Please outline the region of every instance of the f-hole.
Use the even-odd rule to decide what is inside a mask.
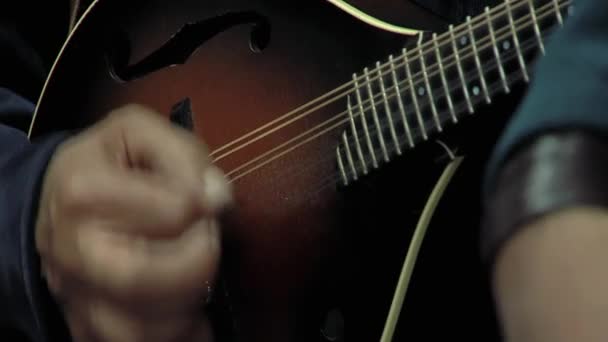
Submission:
[[[266,48],[270,41],[271,26],[268,18],[252,11],[245,11],[241,12],[231,12],[193,23],[187,23],[159,48],[138,62],[129,65],[131,54],[131,44],[125,31],[114,34],[109,44],[106,56],[109,71],[113,79],[119,82],[129,82],[164,68],[186,63],[190,56],[206,42],[221,33],[235,26],[246,24],[253,24],[249,42],[250,49],[254,52],[260,52]]]

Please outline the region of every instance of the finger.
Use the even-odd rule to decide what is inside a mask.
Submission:
[[[124,342],[141,342],[192,341],[212,341],[208,339],[200,340],[191,338],[208,337],[212,335],[208,319],[199,313],[187,312],[178,315],[164,314],[162,307],[157,306],[152,310],[155,315],[142,315],[131,310],[106,298],[100,297],[92,293],[82,293],[78,301],[66,313],[68,322],[73,322],[72,326],[77,331],[81,341]]]
[[[196,184],[187,188],[178,186],[158,173],[153,173],[143,170],[120,167],[103,159],[104,151],[99,149],[100,145],[94,143],[95,139],[80,139],[63,148],[60,161],[56,160],[52,191],[44,191],[52,197],[45,200],[49,204],[50,216],[56,220],[64,219],[68,222],[53,222],[54,225],[73,226],[77,220],[86,221],[92,217],[128,223],[122,226],[137,232],[161,236],[178,234],[195,219],[202,214],[212,215],[201,198],[201,189],[206,187],[208,193],[216,194],[218,186],[225,180],[220,170],[208,167],[204,177]],[[74,165],[75,158],[84,162]]]
[[[129,171],[110,172],[99,173],[94,179],[86,196],[89,203],[89,217],[98,219],[107,222],[109,227],[120,230],[127,233],[140,234],[153,238],[173,237],[179,235],[190,225],[204,214],[209,214],[194,193],[165,183],[163,179],[148,174]]]
[[[129,302],[140,301],[155,301],[155,303],[162,303],[165,310],[181,309],[185,305],[197,306],[204,301],[208,284],[214,280],[218,265],[220,253],[220,239],[217,221],[200,221],[177,238],[168,241],[162,240],[135,239],[121,237],[104,229],[86,229],[79,234],[79,246],[81,257],[81,269],[92,284],[96,284],[100,290],[115,298]]]
[[[68,193],[58,196],[59,200],[53,200],[53,230],[46,226],[46,230],[53,232],[43,247],[39,249],[46,260],[56,266],[57,271],[80,280],[87,284],[103,283],[114,276],[114,267],[120,268],[124,262],[131,266],[129,255],[135,252],[134,241],[146,237],[152,239],[177,239],[201,217],[200,209],[195,205],[196,201],[183,194],[145,177],[135,178],[131,174],[119,175],[99,170],[98,174],[91,172],[79,173],[72,177],[71,184],[63,190]],[[50,277],[51,290],[59,287],[58,278]],[[91,251],[97,256],[92,262],[87,261]],[[88,238],[89,244],[82,244],[79,240]],[[69,208],[69,212],[56,207]],[[43,246],[37,239],[37,245]]]
[[[218,168],[210,168],[211,165],[206,147],[196,136],[178,127],[173,126],[159,114],[147,108],[135,105],[120,108],[114,115],[123,118],[119,125],[121,142],[118,146],[116,137],[112,134],[108,141],[114,148],[123,149],[131,163],[157,174],[162,175],[168,183],[174,183],[189,191],[193,190],[200,194],[203,203],[211,211],[219,210],[229,203],[231,199],[230,186]]]

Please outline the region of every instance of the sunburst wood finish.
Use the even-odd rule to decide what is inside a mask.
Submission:
[[[105,0],[97,3],[71,38],[55,67],[39,104],[32,132],[33,136],[59,129],[80,129],[98,120],[111,109],[129,103],[141,103],[168,114],[172,106],[187,96],[191,98],[194,112],[195,133],[209,145],[212,151],[350,80],[351,74],[400,49],[405,45],[406,38],[368,27],[322,1],[193,1],[130,1]],[[309,341],[318,339],[320,326],[332,289],[336,289],[339,241],[344,222],[336,188],[335,148],[340,130],[336,130],[235,181],[237,205],[225,223],[224,235],[226,242],[224,273],[229,291],[231,310],[239,341]],[[251,25],[239,25],[226,30],[203,44],[185,65],[161,70],[127,83],[120,83],[111,77],[105,59],[114,32],[124,30],[131,43],[133,63],[158,48],[187,22],[197,22],[230,12],[252,11],[268,19],[271,25],[270,44],[262,52],[253,52],[249,44]],[[341,100],[216,162],[227,172],[343,110],[346,104]],[[379,7],[371,1],[359,1],[374,13],[400,13],[400,21],[426,28],[432,27],[429,15],[406,3],[390,1]]]
[[[386,61],[389,54],[398,55],[410,39],[367,26],[323,1],[233,0],[213,1],[167,0],[98,1],[75,32],[56,63],[39,104],[31,133],[34,137],[58,129],[80,129],[93,123],[114,107],[134,102],[147,105],[168,116],[172,106],[188,96],[193,104],[195,133],[209,145],[214,161],[228,173],[236,189],[237,206],[223,221],[225,248],[222,279],[229,295],[222,296],[232,334],[236,341],[318,341],[326,311],[338,307],[345,316],[347,341],[371,341],[378,340],[407,242],[424,201],[440,170],[435,170],[434,156],[446,151],[439,145],[428,141],[350,186],[342,190],[336,156],[345,125],[292,150],[292,139],[348,108],[346,97],[282,128],[251,136],[227,149],[221,147],[351,80],[353,73],[361,74],[365,67],[373,68],[378,60]],[[475,106],[476,128],[475,134],[455,134],[456,141],[465,136],[479,152],[479,159],[468,158],[465,164],[474,166],[459,173],[462,182],[451,191],[456,200],[439,207],[442,212],[434,221],[442,230],[432,227],[425,255],[423,250],[417,277],[408,296],[399,339],[424,332],[429,339],[471,335],[464,316],[454,317],[464,306],[476,308],[478,322],[493,327],[486,290],[476,263],[478,199],[476,195],[484,155],[506,115],[517,105],[516,101],[503,102],[494,93],[510,92],[509,99],[520,99],[520,90],[508,77],[527,73],[528,55],[509,48],[495,49],[503,38],[486,25],[468,31],[471,37],[492,37],[492,44],[480,47],[463,67],[466,75],[439,81],[438,75],[425,77],[426,92],[449,83],[462,87],[461,101],[485,103],[479,94],[492,97],[492,116],[484,115],[484,108]],[[270,43],[260,51],[251,48],[251,24],[228,25],[202,44],[185,64],[153,72],[129,82],[120,82],[113,78],[105,56],[119,41],[116,34],[125,31],[131,50],[130,65],[155,51],[185,24],[237,14],[248,13],[270,25]],[[448,26],[404,0],[359,0],[352,3],[393,23],[443,33]],[[550,25],[524,25],[531,12],[553,18],[568,0],[514,1],[519,4],[507,32],[526,26],[522,36],[532,56]],[[466,88],[486,76],[497,90],[492,94],[483,82],[468,95]],[[510,23],[511,10],[491,21],[498,26]],[[494,76],[482,73],[483,66],[499,67]],[[281,158],[256,160],[270,151]],[[429,329],[430,322],[440,322],[447,329]],[[450,146],[454,136],[444,131],[442,137]],[[427,116],[436,112],[433,102],[425,107]],[[485,340],[493,333],[475,335]],[[510,64],[500,60],[510,55]],[[552,3],[556,11],[547,10]]]

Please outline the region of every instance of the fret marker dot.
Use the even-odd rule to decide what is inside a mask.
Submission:
[[[468,43],[468,38],[466,36],[462,36],[460,39],[460,44],[464,46]]]
[[[421,87],[419,87],[418,90],[418,95],[420,96],[424,96],[425,94],[425,88]]]
[[[472,89],[472,92],[474,96],[478,96],[480,93],[480,88],[478,86],[474,86]]]
[[[503,42],[502,45],[503,50],[509,50],[511,46],[511,42],[507,40]]]

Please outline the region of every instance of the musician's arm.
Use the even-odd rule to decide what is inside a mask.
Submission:
[[[11,336],[15,330],[19,331],[33,342],[49,341],[51,332],[61,334],[62,321],[56,305],[52,301],[45,284],[40,275],[39,258],[35,249],[33,232],[41,180],[49,160],[56,146],[65,138],[64,134],[53,135],[31,144],[23,132],[5,124],[14,121],[16,117],[27,115],[33,108],[31,104],[5,89],[0,88],[0,309],[0,340],[16,340],[16,336]],[[54,335],[53,340],[60,337]]]
[[[507,341],[599,341],[608,336],[608,275],[605,262],[608,258],[608,138],[608,22],[608,2],[601,0],[578,0],[572,16],[561,31],[557,31],[547,49],[547,55],[538,64],[536,79],[527,98],[501,138],[489,167],[485,188],[485,214],[483,236],[484,256],[492,268],[497,307]]]

